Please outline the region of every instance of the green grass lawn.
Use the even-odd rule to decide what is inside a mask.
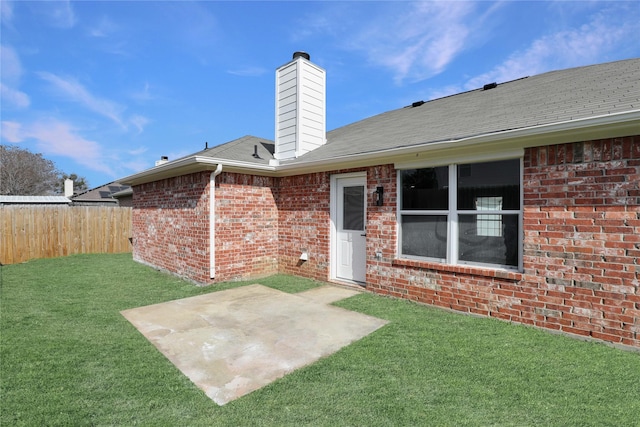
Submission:
[[[365,293],[339,302],[339,306],[389,320],[389,324],[365,338],[312,365],[292,373],[266,387],[221,407],[212,402],[120,315],[121,310],[257,283],[294,293],[320,285],[316,282],[285,276],[201,288],[133,262],[130,255],[81,255],[1,267],[0,369],[0,425],[60,425],[239,426],[257,425],[386,426],[392,425],[477,426],[640,426],[640,353],[624,351],[595,343],[581,341],[491,319],[481,319]]]

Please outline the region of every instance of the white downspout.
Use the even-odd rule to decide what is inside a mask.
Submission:
[[[210,237],[209,241],[210,265],[210,277],[211,279],[215,278],[215,177],[219,175],[222,171],[222,164],[218,164],[215,171],[210,174],[210,178],[209,217]]]

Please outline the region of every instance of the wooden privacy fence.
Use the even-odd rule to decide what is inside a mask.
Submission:
[[[91,206],[43,206],[33,205],[7,206],[0,206],[0,263],[5,264],[19,263],[36,258],[49,258],[84,253],[118,253],[131,251],[131,207]]]

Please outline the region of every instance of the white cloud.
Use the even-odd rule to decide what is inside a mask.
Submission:
[[[12,143],[18,143],[30,140],[35,140],[39,153],[68,157],[92,170],[114,175],[112,168],[107,165],[104,160],[102,147],[97,142],[86,139],[79,135],[71,125],[65,122],[53,119],[35,121],[27,125],[8,121],[2,122],[2,138]]]
[[[1,121],[1,130],[0,134],[2,138],[6,141],[10,143],[17,143],[22,142],[23,139],[21,135],[22,131],[21,130],[21,124],[17,122],[9,121]]]
[[[142,133],[144,131],[144,127],[150,122],[148,118],[139,115],[135,115],[129,118],[129,122],[135,126],[138,131],[138,133]]]
[[[23,109],[28,107],[30,104],[30,99],[27,94],[16,89],[11,88],[7,86],[3,83],[0,83],[0,98],[3,104],[7,103],[17,108]]]
[[[146,147],[141,147],[133,150],[129,150],[128,149],[127,154],[134,156],[137,156],[143,154],[148,151],[148,148]]]
[[[602,10],[593,16],[591,21],[578,27],[565,29],[552,34],[545,35],[533,41],[527,49],[514,53],[506,60],[488,72],[470,79],[465,85],[465,89],[474,89],[493,81],[504,82],[557,69],[568,68],[602,62],[610,54],[618,53],[626,43],[635,43],[640,32],[640,9],[630,10],[626,20],[620,20],[620,9]]]
[[[475,10],[474,4],[467,2],[420,2],[406,4],[401,9],[398,2],[380,17],[374,20],[349,43],[349,48],[364,52],[371,62],[389,68],[394,74],[394,79],[398,84],[406,80],[414,82],[423,80],[442,72],[451,61],[463,50],[471,32],[471,24],[467,24]]]
[[[42,79],[47,81],[53,85],[56,89],[71,100],[80,104],[92,111],[110,119],[126,130],[126,124],[122,117],[122,113],[126,109],[115,102],[92,95],[83,85],[71,78],[63,78],[54,74],[46,72],[39,72],[38,74]]]
[[[0,14],[1,22],[6,25],[10,25],[13,19],[13,2],[8,0],[2,0],[0,3]]]
[[[133,125],[138,133],[144,132],[144,127],[151,121],[142,115],[135,114],[128,117],[124,116],[125,107],[113,101],[95,96],[90,92],[81,84],[72,78],[64,78],[48,72],[39,72],[38,74],[42,79],[51,83],[56,90],[72,101],[84,106],[89,110],[94,112],[111,120],[118,125],[124,130],[128,130],[129,125]]]
[[[22,76],[23,72],[20,60],[14,49],[5,45],[0,45],[0,57],[2,60],[0,65],[2,73],[1,72],[2,81],[4,82],[17,83]]]
[[[28,95],[18,89],[23,72],[20,60],[17,54],[10,46],[0,46],[1,69],[0,96],[3,105],[7,105],[21,109],[30,106],[30,99]]]
[[[243,77],[255,77],[262,76],[269,71],[262,67],[246,67],[232,70],[228,70],[227,73]]]

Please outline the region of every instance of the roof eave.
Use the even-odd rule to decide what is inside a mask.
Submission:
[[[446,153],[455,154],[458,149],[466,152],[473,147],[490,145],[492,150],[523,148],[598,139],[619,137],[640,134],[640,109],[621,113],[609,114],[583,119],[571,120],[517,129],[500,131],[449,140],[433,142],[427,141],[414,145],[334,157],[310,161],[296,161],[291,163],[262,165],[253,163],[214,158],[196,155],[170,162],[118,180],[121,183],[132,186],[191,173],[215,170],[218,165],[222,164],[225,172],[234,172],[268,176],[286,176],[340,169],[363,167],[381,164],[389,164],[416,158],[422,155],[431,157]]]
[[[206,163],[207,157],[203,163],[199,156],[191,156],[185,158],[159,165],[154,167],[118,180],[121,183],[132,186],[160,180],[199,171],[208,165]],[[211,166],[215,168],[215,164]]]
[[[620,137],[640,134],[640,109],[627,112],[605,115],[584,119],[572,120],[511,130],[501,131],[471,136],[460,139],[421,143],[410,146],[344,156],[307,162],[302,161],[278,166],[278,175],[291,175],[314,172],[331,169],[343,169],[393,163],[422,155],[431,156],[447,153],[452,154],[459,150],[465,154],[471,147],[482,146],[483,151],[490,145],[492,150],[524,148],[598,139]]]

